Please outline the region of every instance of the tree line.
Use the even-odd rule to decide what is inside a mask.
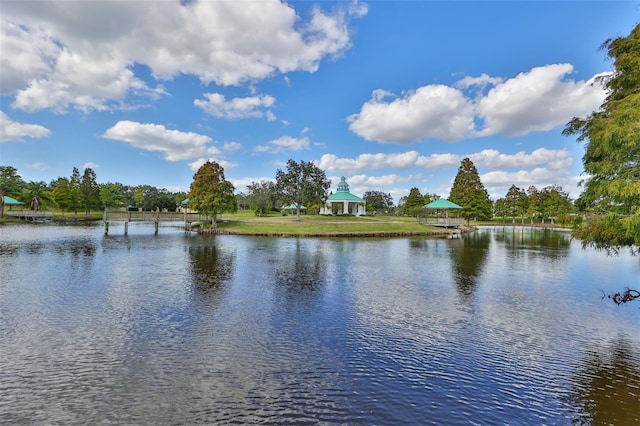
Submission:
[[[90,212],[110,208],[126,208],[148,210],[162,210],[175,211],[180,204],[187,196],[186,192],[173,192],[148,185],[131,186],[116,182],[98,184],[96,173],[90,168],[85,168],[81,175],[79,168],[73,167],[70,177],[59,177],[48,183],[41,181],[35,181],[25,182],[13,166],[0,166],[0,194],[2,205],[0,211],[0,218],[4,210],[4,196],[10,196],[24,202],[29,209],[36,211],[45,208],[57,208],[61,210],[63,216],[70,214],[77,218],[81,212],[85,217],[90,216]]]

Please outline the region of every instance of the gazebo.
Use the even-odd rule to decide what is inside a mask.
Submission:
[[[297,203],[293,203],[287,206],[282,206],[281,209],[282,211],[287,212],[291,215],[292,213],[297,211]],[[300,209],[301,211],[306,210],[306,207],[304,205],[300,205]]]
[[[444,198],[439,198],[424,206],[422,208],[431,211],[435,210],[435,218],[428,213],[421,221],[419,217],[419,222],[423,224],[442,227],[457,227],[464,224],[464,218],[449,218],[449,210],[457,210],[462,209],[462,207]],[[444,211],[446,217],[439,217],[439,211]]]
[[[3,206],[9,206],[10,211],[13,205],[25,205],[25,203],[17,200],[11,197],[7,196],[3,196]]]
[[[338,210],[337,214],[351,214],[357,216],[366,215],[366,204],[365,200],[349,192],[349,186],[346,182],[346,178],[342,176],[336,192],[332,194],[324,201],[324,205],[321,209],[320,214],[329,215],[333,214],[333,204],[338,204]]]

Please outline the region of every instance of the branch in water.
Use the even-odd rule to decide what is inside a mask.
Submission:
[[[632,289],[627,288],[623,293],[617,292],[607,297],[611,299],[618,305],[632,301],[640,297],[640,291]]]

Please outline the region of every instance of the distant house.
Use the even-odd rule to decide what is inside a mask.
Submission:
[[[366,204],[365,200],[349,192],[349,186],[346,182],[346,178],[343,176],[337,188],[337,191],[329,196],[325,201],[323,206],[321,209],[320,214],[329,215],[333,214],[334,205],[337,205],[337,215],[348,214],[357,216],[366,215]]]

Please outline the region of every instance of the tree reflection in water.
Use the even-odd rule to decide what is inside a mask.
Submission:
[[[214,245],[209,246],[191,246],[188,250],[191,260],[190,270],[192,277],[192,288],[193,296],[198,305],[208,306],[213,303],[217,304],[220,298],[220,294],[225,284],[232,279],[235,266],[235,253],[219,249]]]
[[[640,351],[632,346],[628,340],[619,336],[606,347],[594,347],[586,351],[575,373],[575,388],[572,393],[570,402],[579,409],[578,415],[574,420],[574,424],[614,425],[629,425],[640,424],[640,362]]]
[[[469,302],[476,288],[476,282],[482,271],[486,258],[491,239],[491,234],[483,232],[475,232],[467,234],[462,238],[457,240],[451,240],[451,256],[453,260],[454,272],[458,292],[463,302]]]

